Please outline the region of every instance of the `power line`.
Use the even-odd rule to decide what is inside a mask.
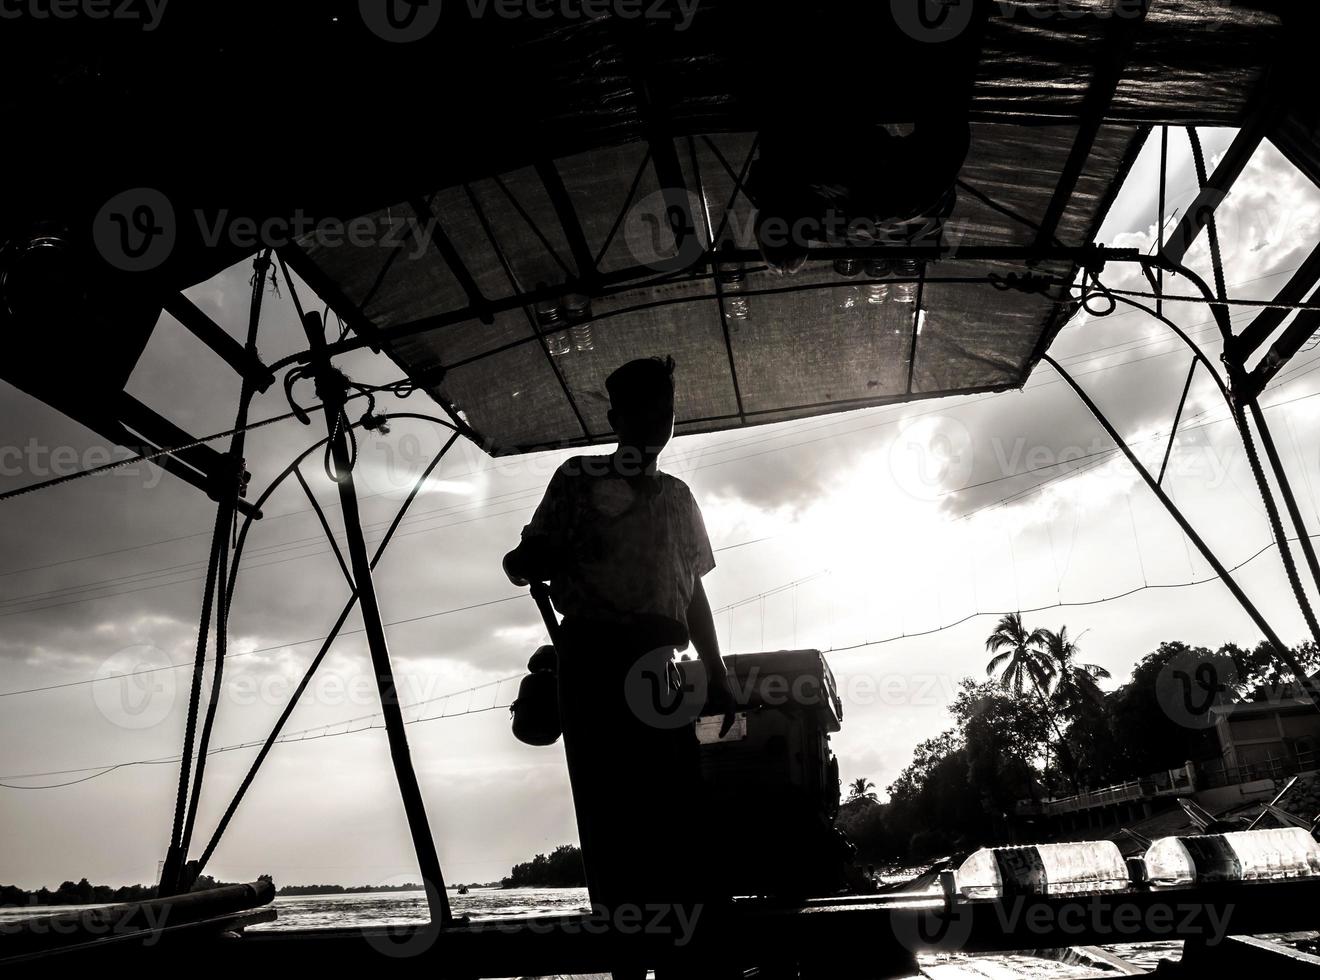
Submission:
[[[164,665],[129,672],[123,672],[19,690],[0,692],[0,698],[58,690],[129,677],[137,677],[164,671],[183,669],[194,665],[190,662]],[[383,623],[386,627],[403,625],[469,611],[527,598],[525,592],[514,595],[483,601]],[[323,635],[227,655],[226,662],[245,657],[268,653],[325,640],[327,637]],[[714,553],[721,553],[772,540],[772,535],[733,544],[714,549]],[[341,631],[336,636],[362,634],[363,628]],[[206,658],[205,663],[213,663],[215,658]],[[722,612],[731,607],[723,607],[717,612]]]
[[[964,520],[1036,492],[1043,487],[1059,480],[1078,475],[1119,453],[1116,448],[1070,460],[1061,461],[1018,473],[949,491],[948,496],[1063,465],[1081,462],[1089,465],[1080,466],[959,516],[957,520]],[[122,677],[188,667],[190,663],[182,663],[151,668],[124,674],[114,674],[45,686],[0,693],[0,698],[74,687]],[[444,610],[396,621],[385,623],[386,626],[400,625],[472,610],[524,598],[519,594]],[[284,649],[291,647],[324,640],[325,636],[321,636],[240,653],[230,654],[227,660]],[[1320,391],[1273,403],[1264,407],[1269,410],[1320,396]],[[1179,431],[1184,432],[1230,421],[1226,417],[1204,421],[1197,425],[1183,425]],[[770,540],[774,535],[715,549],[718,553]],[[712,612],[723,612],[762,597],[758,595]],[[1165,434],[1156,434],[1142,443],[1164,438]],[[355,630],[341,631],[340,635],[352,635],[363,631]],[[773,591],[779,591],[801,583],[790,583]],[[1191,417],[1188,421],[1204,416],[1207,412],[1203,411]],[[208,658],[207,662],[212,662],[214,658]]]
[[[177,762],[180,756],[171,756],[98,766],[43,772],[0,776],[0,780],[23,779],[88,773],[92,775],[61,783],[36,786],[11,785],[0,781],[0,786],[13,789],[50,789],[79,784],[123,768],[145,765],[161,765]],[[383,728],[379,725],[365,725],[340,731],[329,730],[380,717],[380,711],[370,714],[286,733],[277,738],[277,743],[312,741]],[[495,687],[498,701],[498,689],[503,685],[519,679],[522,675],[514,675],[403,706],[401,710],[406,711]],[[503,703],[457,712],[436,714],[407,721],[404,724],[414,724],[494,710],[510,705]],[[208,749],[207,756],[259,746],[265,743],[264,738]]]
[[[108,766],[0,776],[0,787],[21,790],[55,789],[88,781],[120,769],[134,766],[163,764],[177,760],[178,756],[112,764]],[[1090,600],[1059,602],[1017,611],[1026,615],[1062,608],[1081,608],[1118,601],[1148,590],[1172,590],[1197,587],[1220,580],[1217,576],[1181,583],[1146,584],[1123,592]],[[824,649],[822,653],[843,653],[942,633],[982,616],[1003,616],[1004,612],[975,612],[946,625],[920,632],[906,633],[882,639]],[[380,716],[376,713],[285,734],[278,739],[278,743],[313,741],[376,729],[376,724],[343,731],[327,731],[329,729]],[[36,786],[11,785],[2,780],[48,777],[88,772],[93,775],[61,783]],[[412,719],[404,724],[415,724],[481,713],[508,707],[507,703]],[[404,710],[493,687],[518,679],[519,674],[407,706]],[[1277,546],[1275,542],[1270,542],[1228,570],[1232,574]],[[263,739],[210,749],[208,755],[238,750],[263,744]],[[735,604],[744,604],[792,587],[800,583],[788,583],[778,588]]]
[[[1182,583],[1165,583],[1147,584],[1119,593],[1091,600],[1059,602],[1036,607],[1013,610],[1022,614],[1033,614],[1063,608],[1080,608],[1094,606],[1120,600],[1148,590],[1172,590],[1196,587],[1221,580],[1218,575]],[[977,612],[969,614],[951,623],[921,632],[900,634],[882,639],[826,649],[823,653],[847,652],[932,635],[958,627],[974,619],[985,616],[1002,616],[1007,613],[1002,612]],[[1230,574],[1239,570],[1278,545],[1274,542],[1270,542],[1243,561],[1228,570]],[[1300,538],[1290,538],[1289,542],[1296,543]],[[1320,538],[1320,535],[1309,535],[1313,539]]]
[[[730,442],[720,446],[706,447],[689,454],[676,456],[670,462],[670,466],[681,468],[685,463],[713,454],[720,454],[748,445],[754,445],[789,437],[800,432],[811,431],[847,424],[855,419],[845,419],[817,425],[805,425],[812,420],[801,420],[799,425],[788,428],[783,428],[778,432],[768,435]],[[25,600],[35,601],[47,595],[62,592],[74,594],[76,590],[85,589],[93,590],[98,587],[111,585],[118,581],[136,578],[146,579],[160,573],[187,567],[191,565],[200,566],[202,561],[184,563],[160,569],[152,569],[126,576],[119,576],[93,583],[87,583],[77,586],[68,586],[42,593],[36,593],[0,600],[0,605],[20,604]],[[60,560],[53,562],[0,572],[0,577],[45,569],[75,562],[113,555],[179,541],[202,535],[210,532],[196,532],[192,534],[176,536],[144,544],[111,550]],[[1144,340],[1137,340],[1076,352],[1068,357],[1066,363],[1073,364],[1101,358],[1090,356],[1121,347],[1128,348],[1120,353],[1126,353],[1174,341],[1178,338],[1163,337]],[[410,516],[409,522],[416,522],[428,516],[488,506],[492,501],[505,497],[522,499],[542,492],[540,487],[509,491],[475,504],[461,505],[418,512]],[[275,551],[303,543],[322,543],[323,539],[316,536],[279,543],[257,551],[256,555],[265,551]],[[266,520],[271,520],[311,513],[310,509],[301,509],[273,516]],[[1138,359],[1104,367],[1099,370],[1108,370],[1146,359]],[[457,475],[475,475],[489,471],[494,467],[488,466],[471,472]],[[1055,383],[1051,381],[1043,385],[1026,385],[1025,391]],[[732,462],[750,457],[743,456],[710,465],[723,465],[723,462]],[[863,426],[849,432],[864,431],[878,426]],[[289,417],[285,415],[260,423],[265,424]],[[303,557],[311,557],[325,552],[319,550]],[[893,409],[901,411],[906,405],[895,405]],[[812,444],[808,443],[797,443],[785,448],[793,448],[794,446]],[[880,425],[889,424],[898,420],[885,420]],[[927,412],[905,417],[919,417]],[[381,495],[378,493],[367,495],[363,498]],[[387,522],[377,522],[380,527]],[[1215,321],[1203,321],[1203,323],[1212,323]],[[378,526],[369,524],[368,528]],[[695,469],[704,469],[704,465]],[[985,400],[979,398],[973,401]],[[1129,314],[1115,314],[1120,316]]]

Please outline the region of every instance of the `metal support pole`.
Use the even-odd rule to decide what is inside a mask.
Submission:
[[[1198,550],[1273,647],[1278,655],[1289,667],[1318,710],[1320,710],[1320,692],[1313,688],[1294,656],[1232,576],[1182,513],[1178,506],[1167,494],[1136,456],[1102,411],[1065,369],[1046,353],[1043,358],[1075,392]]]
[[[188,891],[194,882],[184,867],[198,807],[213,723],[218,707],[226,651],[225,634],[228,610],[225,588],[231,530],[246,480],[243,457],[248,414],[256,385],[248,374],[243,375],[234,430],[223,473],[226,482],[215,488],[218,502],[204,589],[195,660],[185,730],[171,838],[158,885],[158,898]],[[248,326],[244,357],[258,363],[257,340],[265,279],[271,264],[269,248],[255,260]],[[206,649],[213,609],[216,623],[216,655],[209,701],[197,746],[195,771],[192,765]]]
[[[302,320],[313,358],[317,388],[324,407],[352,572],[378,687],[392,761],[426,893],[432,924],[449,925],[451,916],[439,860],[426,815],[424,802],[412,762],[390,659],[387,641],[363,533],[352,471],[348,424],[344,413],[342,379],[330,364],[320,314],[311,311]]]
[[[1177,407],[1172,425],[1168,444],[1164,455],[1157,482],[1162,485],[1176,440],[1182,415],[1199,360],[1193,357],[1185,384]]]
[[[1159,220],[1157,233],[1158,247],[1158,254],[1163,254],[1165,241],[1164,227],[1167,202],[1167,186],[1169,141],[1168,126],[1161,126],[1161,152],[1159,194]],[[1164,269],[1161,265],[1158,269],[1156,311],[1163,315]]]
[[[728,364],[740,421],[745,423],[746,417],[732,342],[732,330],[729,322],[727,293],[721,280],[721,271],[717,257],[713,262],[714,284]],[[693,139],[689,136],[687,141],[697,194],[701,205],[708,246],[716,257],[719,253],[718,246],[713,238],[714,230],[711,220],[710,209]]]
[[[281,733],[357,602],[357,592],[350,578],[350,596],[289,699],[219,822],[196,865],[199,875],[206,866],[269,753],[278,740]],[[382,558],[397,529],[426,481],[459,438],[459,432],[454,432],[415,482],[413,488],[398,510],[393,520],[377,546],[371,562],[373,571]],[[290,472],[297,473],[301,460],[312,450],[308,449],[285,473],[285,477]],[[268,494],[283,480],[282,476],[267,490]],[[236,561],[243,542],[242,538],[236,551]],[[232,598],[232,579],[229,592]],[[444,424],[435,419],[430,419],[438,424]]]

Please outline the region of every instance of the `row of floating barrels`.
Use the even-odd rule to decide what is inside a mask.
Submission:
[[[1136,888],[1166,889],[1218,883],[1320,878],[1320,844],[1301,827],[1162,838],[1152,842],[1142,857],[1125,859],[1114,842],[1109,840],[988,848],[972,853],[945,881],[945,891],[971,900],[1020,895],[1074,895],[1124,891]]]

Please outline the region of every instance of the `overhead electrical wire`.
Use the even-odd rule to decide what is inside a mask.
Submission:
[[[202,562],[187,562],[162,568],[150,569],[124,576],[117,576],[97,582],[59,588],[0,600],[0,607],[38,601],[44,598],[56,598],[57,594],[74,595],[84,590],[91,591],[116,584],[131,584],[136,580],[145,581],[163,574],[192,566],[200,566]],[[813,431],[817,428],[827,428],[850,423],[856,420],[837,420],[820,425],[768,434],[759,438],[737,441],[719,446],[704,448],[686,456],[675,457],[670,464],[682,470],[685,462],[708,455],[728,452],[745,445],[752,445],[788,438],[801,431]],[[408,519],[408,523],[416,523],[428,517],[437,517],[447,513],[484,507],[501,498],[526,499],[541,493],[541,488],[529,488],[522,490],[513,490],[477,503],[452,506],[417,512]],[[1124,353],[1175,341],[1175,338],[1142,339],[1071,354],[1064,363],[1075,364],[1094,358],[1090,355],[1120,347],[1128,348]],[[320,535],[280,542],[252,551],[253,558],[269,553],[282,552],[301,544],[314,545],[318,549],[303,557],[311,557],[324,553],[324,539]],[[0,577],[24,571],[31,571],[80,560],[88,559],[149,546],[143,545],[136,548],[116,549],[111,551],[54,562],[44,566],[37,566],[0,573]],[[926,412],[906,415],[899,419],[885,419],[876,424],[855,428],[843,434],[859,432],[928,414],[935,414],[946,409],[934,409]],[[1168,352],[1106,366],[1077,376],[1085,376],[1169,354],[1176,353],[1176,349]],[[1057,383],[1057,379],[1040,383],[1026,385],[1024,390],[1031,390]],[[275,518],[311,513],[306,508],[285,514],[272,516]],[[720,465],[751,457],[741,456],[708,465]],[[172,538],[158,543],[167,543],[196,536],[196,534]],[[368,529],[385,526],[386,521],[367,524]],[[781,448],[792,448],[822,440],[814,440],[810,442],[796,443]],[[108,597],[146,590],[133,590],[128,593],[111,593]],[[502,516],[511,512],[506,511],[490,517]],[[183,579],[176,582],[191,582],[195,579]],[[983,396],[973,401],[979,401],[992,396]],[[161,585],[177,584],[175,582],[166,582]],[[708,468],[704,465],[693,468],[700,469]],[[263,567],[261,564],[249,567]],[[485,468],[476,472],[486,472]]]
[[[179,760],[174,756],[71,769],[0,776],[0,788],[20,790],[44,790],[76,785],[121,769],[137,766],[167,764]],[[1089,600],[1063,601],[1015,611],[1031,614],[1062,608],[1079,608],[1100,605],[1121,600],[1146,591],[1193,588],[1221,580],[1217,576],[1187,582],[1146,584],[1118,593]],[[821,653],[844,653],[933,635],[956,628],[976,618],[1003,615],[1003,611],[977,611],[947,624],[928,630],[898,634],[880,639],[824,648]],[[338,731],[329,730],[380,716],[375,713],[286,733],[277,740],[280,744],[298,743],[353,734],[381,727],[370,725]],[[522,675],[515,675],[406,706],[406,710],[509,683]],[[508,707],[508,702],[478,708],[411,719],[403,723],[410,725],[487,712]],[[91,772],[85,777],[60,783],[29,786],[11,784],[7,780],[37,778]],[[820,576],[823,572],[744,599],[718,612],[755,602]],[[1241,570],[1278,545],[1271,541],[1227,571],[1231,573]],[[264,738],[210,749],[208,755],[230,752],[261,745]]]
[[[950,491],[948,495],[954,494],[1017,478],[1058,466],[1096,461],[1096,465],[1118,454],[1118,449],[1110,449],[1086,456],[1043,465],[1029,470]],[[515,600],[524,597],[520,594],[457,607],[403,620],[386,623],[387,626],[398,625],[459,613]],[[1062,478],[1075,475],[1084,468],[1079,468],[1037,484],[1002,499],[983,506],[955,519],[967,519],[985,511],[990,510],[1023,496],[1028,496],[1042,487]],[[88,678],[58,684],[0,693],[0,697],[54,690],[83,685],[126,675],[115,674],[97,678]],[[326,638],[322,636],[230,655],[230,659],[267,652],[318,641]],[[1273,403],[1266,408],[1280,407],[1316,397],[1320,391]],[[1183,425],[1179,431],[1189,431],[1215,424],[1220,424],[1231,420],[1225,417],[1194,425]],[[150,673],[162,670],[180,669],[190,664],[179,664],[149,669],[133,673]],[[717,551],[729,550],[768,539],[762,538],[752,542],[745,542],[717,549]],[[1142,442],[1152,441],[1165,438],[1168,434],[1158,433]],[[1192,422],[1208,413],[1202,411],[1188,418],[1186,422]],[[349,634],[360,632],[360,630],[343,631]],[[1320,364],[1310,366],[1311,371],[1315,370]],[[421,533],[419,530],[409,533]]]

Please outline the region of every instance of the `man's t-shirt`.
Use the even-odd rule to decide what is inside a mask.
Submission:
[[[700,510],[687,485],[677,478],[665,473],[628,479],[608,472],[605,456],[571,458],[556,471],[537,510],[523,532],[523,539],[542,538],[555,554],[555,571],[551,581],[551,594],[555,607],[566,617],[633,625],[654,622],[658,618],[679,625],[682,644],[687,640],[686,612],[697,580],[716,566]]]

